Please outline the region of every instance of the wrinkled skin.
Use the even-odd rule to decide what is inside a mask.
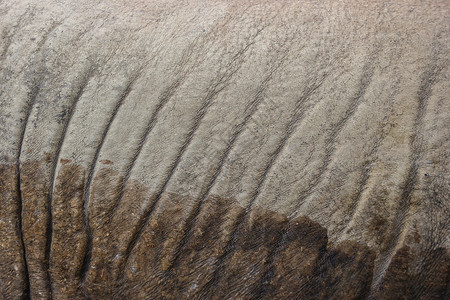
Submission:
[[[0,294],[3,299],[250,299],[443,299],[449,297],[449,111],[449,1],[219,1],[137,1],[39,1],[0,1]]]

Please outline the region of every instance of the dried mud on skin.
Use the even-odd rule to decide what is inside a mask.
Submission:
[[[72,165],[63,163],[54,188],[52,207],[53,213],[53,234],[51,249],[50,268],[53,290],[64,295],[70,295],[79,299],[82,296],[80,288],[81,283],[80,273],[84,258],[84,254],[87,250],[87,238],[85,232],[83,217],[83,198],[85,175],[85,171],[79,166]]]
[[[40,162],[34,162],[30,161],[22,163],[20,167],[20,190],[22,202],[22,232],[25,248],[26,258],[30,284],[30,292],[31,298],[51,298],[51,290],[49,272],[48,241],[51,221],[50,218],[50,195],[51,177],[48,171],[52,169],[50,159],[47,158]]]
[[[23,246],[21,240],[21,221],[19,215],[21,209],[17,183],[18,173],[16,165],[8,164],[0,165],[0,296],[4,299],[16,299],[21,298],[24,294],[28,292],[27,275],[23,252]]]
[[[49,292],[54,299],[187,299],[361,299],[369,297],[376,257],[375,250],[349,239],[335,246],[328,243],[327,230],[304,215],[290,220],[284,215],[257,206],[247,213],[235,200],[212,196],[206,197],[197,214],[185,203],[197,203],[201,200],[168,193],[157,195],[149,193],[148,188],[132,181],[126,186],[122,201],[117,202],[119,190],[108,190],[112,186],[119,186],[123,179],[117,173],[106,168],[99,170],[92,183],[92,191],[88,206],[91,229],[87,231],[84,219],[84,197],[87,171],[68,160],[62,160],[55,182],[51,203],[46,178],[42,173],[48,161],[22,163],[20,178],[21,196],[18,190],[18,173],[16,165],[0,165],[0,230],[0,276],[1,294],[4,299],[14,299],[29,296],[36,298],[48,298]],[[431,249],[423,259],[405,245],[396,252],[374,295],[375,299],[443,299],[448,295],[449,256],[444,248]],[[155,205],[146,223],[141,205],[153,201]],[[51,217],[51,253],[46,254],[46,242],[49,236],[47,219]],[[86,264],[86,252],[91,250],[91,260]],[[93,244],[88,243],[88,231]],[[50,202],[52,215],[48,214]]]

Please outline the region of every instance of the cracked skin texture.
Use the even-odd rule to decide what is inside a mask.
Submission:
[[[449,297],[449,131],[448,48],[449,42],[448,1],[282,1],[101,1],[32,1],[0,2],[0,296],[5,299],[444,299]]]

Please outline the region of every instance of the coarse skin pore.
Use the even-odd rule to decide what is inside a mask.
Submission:
[[[236,1],[112,0],[0,1],[0,299],[449,299],[450,175],[449,2],[409,0],[313,1],[240,0]]]

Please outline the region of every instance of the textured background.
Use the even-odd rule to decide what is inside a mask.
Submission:
[[[450,204],[449,200],[449,25],[448,1],[45,1],[0,1],[0,294],[5,300],[30,295],[34,298],[217,298],[253,299],[332,298],[448,298]]]

